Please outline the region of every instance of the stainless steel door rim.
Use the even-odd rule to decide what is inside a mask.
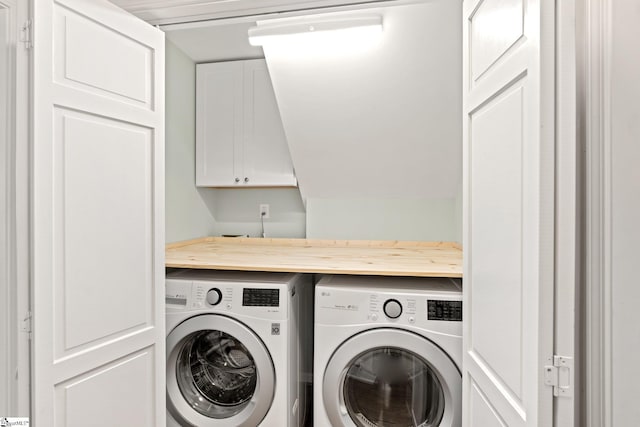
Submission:
[[[172,415],[178,420],[200,427],[216,427],[233,425],[240,427],[257,426],[270,409],[275,391],[275,369],[269,352],[259,337],[244,324],[227,316],[215,314],[203,314],[189,318],[174,328],[167,337],[166,347],[167,357],[167,406]],[[241,343],[255,368],[257,375],[255,383],[255,390],[249,400],[237,403],[242,406],[240,411],[230,411],[223,408],[217,414],[220,418],[206,416],[194,409],[184,397],[179,385],[176,373],[178,358],[185,345],[194,335],[204,331],[217,331],[231,337]],[[215,402],[203,395],[202,399],[206,400],[209,405]],[[230,416],[222,417],[228,412]]]
[[[354,362],[361,360],[368,353],[379,350],[390,349],[399,352],[406,351],[416,356],[419,361],[428,367],[429,375],[433,375],[434,379],[431,383],[438,384],[441,389],[441,399],[443,403],[443,407],[437,415],[436,424],[425,424],[443,427],[458,427],[461,423],[461,412],[462,404],[461,400],[462,378],[459,370],[449,356],[439,347],[428,339],[416,333],[396,328],[379,328],[365,331],[353,336],[340,345],[331,357],[325,369],[322,387],[324,408],[333,426],[353,427],[359,425],[377,425],[369,419],[362,419],[366,414],[353,414],[353,405],[348,405],[345,395],[345,382],[347,378],[347,372],[354,366]],[[358,420],[358,425],[354,420]]]

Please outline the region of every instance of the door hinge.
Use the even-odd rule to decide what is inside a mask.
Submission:
[[[544,366],[544,381],[545,385],[553,387],[553,394],[557,397],[573,397],[574,387],[574,361],[572,357],[553,355],[553,365],[549,364]]]
[[[30,335],[32,331],[32,312],[28,311],[23,319],[22,324],[21,331]]]
[[[33,25],[31,20],[27,20],[21,27],[20,41],[24,44],[25,49],[29,50],[33,47],[32,34]]]

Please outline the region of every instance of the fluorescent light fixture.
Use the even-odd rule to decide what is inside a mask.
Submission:
[[[250,45],[259,46],[274,42],[289,42],[294,41],[302,43],[306,41],[320,40],[326,38],[356,38],[363,39],[378,36],[382,31],[382,16],[376,15],[330,19],[321,19],[313,20],[309,19],[275,23],[271,24],[267,23],[249,28],[248,33]]]

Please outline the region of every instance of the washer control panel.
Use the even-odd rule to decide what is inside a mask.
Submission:
[[[206,300],[207,304],[211,305],[212,306],[218,305],[222,300],[222,293],[219,288],[211,288],[207,293]]]
[[[386,316],[392,319],[399,318],[402,313],[403,309],[402,305],[398,300],[394,299],[388,299],[383,306],[383,310]]]
[[[232,313],[237,316],[244,315],[258,317],[276,322],[288,320],[291,314],[290,305],[299,298],[297,290],[311,282],[310,278],[301,275],[273,273],[274,274],[248,272],[244,273],[235,272],[197,271],[182,270],[168,273],[166,278],[165,309],[167,314],[171,314],[184,311],[201,311],[209,313]]]
[[[167,308],[178,309],[194,309],[211,308],[220,306],[224,303],[231,308],[233,299],[233,287],[215,286],[206,282],[186,280],[174,279],[166,281],[165,302]]]

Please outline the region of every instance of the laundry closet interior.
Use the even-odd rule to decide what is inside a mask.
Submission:
[[[232,374],[227,379],[238,393],[273,402],[268,412],[246,406],[249,398],[218,397],[219,388],[198,391],[214,402],[226,402],[228,411],[191,409],[194,399],[181,389],[191,376],[196,384],[212,379],[200,370],[193,374],[167,368],[169,420],[207,426],[208,419],[259,425],[350,425],[461,425],[461,301],[462,175],[462,4],[455,1],[383,2],[162,25],[166,38],[166,239],[172,251],[190,251],[172,243],[204,236],[239,235],[238,250],[261,236],[277,244],[279,239],[349,242],[365,245],[369,242],[441,242],[455,252],[451,277],[435,284],[435,299],[458,310],[459,318],[440,318],[454,339],[434,342],[447,349],[442,360],[431,357],[430,348],[394,349],[392,343],[401,338],[392,334],[366,342],[377,351],[366,357],[365,347],[347,358],[362,358],[349,371],[352,392],[344,389],[348,415],[342,420],[324,417],[324,402],[311,391],[324,376],[312,374],[312,315],[277,322],[283,335],[295,324],[300,333],[287,342],[302,354],[300,372],[285,374],[277,359],[295,356],[286,351],[281,355],[271,342],[270,322],[254,325],[243,304],[258,290],[244,291],[242,307],[230,313],[220,306],[234,304],[233,290],[218,283],[230,274],[234,281],[242,281],[243,273],[226,273],[214,269],[224,263],[196,265],[213,271],[169,269],[167,283],[167,364],[175,366],[205,340],[223,341],[240,333],[229,328],[222,336],[197,335],[183,323],[179,339],[171,330],[190,316],[180,315],[179,297],[192,292],[179,287],[184,279],[203,289],[205,310],[237,319],[262,339],[275,364],[275,379],[300,375],[301,387],[285,403],[277,385],[274,397],[266,392],[269,380],[262,376],[261,384],[245,383]],[[384,273],[355,271],[344,278],[312,273],[340,272],[326,267],[303,274],[294,280],[299,289],[323,280],[348,285],[350,277],[363,277],[354,292],[379,290],[380,307],[361,315],[385,318],[386,300],[393,300],[406,317],[407,302],[420,308],[409,308],[411,323],[424,314],[420,293],[430,292],[430,279],[384,277],[385,261],[373,260]],[[271,37],[276,41],[253,47],[248,34],[276,25],[317,26],[302,36]],[[368,384],[385,382],[378,365],[419,380],[387,385],[387,404]],[[313,290],[305,290],[291,312],[313,313]],[[372,26],[322,33],[322,25],[363,21]],[[231,352],[247,355],[246,364],[255,350],[236,343]],[[167,253],[167,266],[181,266],[178,253]],[[210,251],[212,258],[224,258],[224,241]],[[265,288],[257,280],[245,288]],[[267,204],[268,216],[261,218],[260,209]],[[293,413],[290,420],[273,412]],[[256,358],[256,371],[265,371]],[[355,298],[346,295],[336,304]],[[410,340],[419,336],[407,331]],[[257,300],[270,300],[263,293]],[[352,307],[362,304],[356,297]],[[221,266],[231,271],[234,264]]]
[[[309,425],[319,427],[391,425],[457,427],[504,425],[524,427],[553,424],[553,395],[572,393],[558,372],[572,371],[570,358],[554,360],[554,114],[554,5],[545,0],[399,0],[360,2],[338,0],[213,2],[44,0],[33,3],[33,40],[24,28],[32,55],[31,252],[31,304],[34,309],[31,360],[31,410],[38,425],[53,416],[60,426],[76,426],[108,408],[137,426],[262,427]]]

